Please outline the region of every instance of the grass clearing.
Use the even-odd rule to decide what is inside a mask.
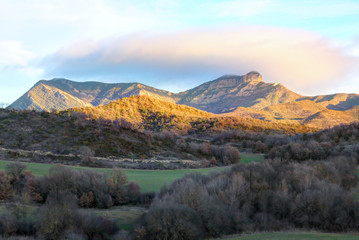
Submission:
[[[146,209],[138,207],[128,206],[123,206],[119,207],[113,207],[109,209],[81,209],[81,211],[88,211],[97,214],[97,215],[106,217],[115,220],[120,228],[126,230],[130,230],[134,228],[134,223],[136,219],[146,212]]]
[[[191,173],[195,173],[208,174],[213,171],[222,171],[230,167],[212,167],[214,168],[192,169],[166,170],[144,170],[124,169],[129,181],[133,181],[137,183],[141,187],[141,191],[146,192],[158,192],[164,184],[170,185],[174,180],[181,178],[186,174]],[[54,166],[54,164],[32,163],[25,162],[28,168],[36,176],[40,176],[48,174],[49,169]],[[265,157],[261,154],[245,153],[241,153],[241,162],[245,163],[254,162],[262,162]],[[100,172],[107,172],[112,171],[112,169],[104,168],[91,168],[75,166],[65,166],[79,170],[88,169]],[[4,170],[5,165],[12,161],[0,161],[0,170]]]
[[[253,234],[234,237],[225,238],[221,238],[221,239],[230,240],[358,240],[359,238],[359,233],[345,234],[328,233],[302,232],[277,232],[273,233],[255,233]]]
[[[263,162],[264,158],[264,154],[250,153],[240,153],[241,158],[240,162],[243,163],[248,164],[246,163],[255,162]]]

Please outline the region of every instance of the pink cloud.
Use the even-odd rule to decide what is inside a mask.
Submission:
[[[292,89],[305,94],[318,94],[318,88],[322,91],[344,80],[353,72],[358,61],[357,57],[348,54],[344,47],[335,45],[331,40],[310,32],[297,29],[266,27],[240,27],[238,28],[216,29],[197,29],[159,35],[134,35],[123,38],[106,39],[98,42],[85,42],[77,43],[48,56],[43,63],[49,74],[66,74],[81,75],[88,68],[91,73],[96,75],[117,74],[121,75],[121,72],[154,72],[159,75],[164,74],[169,78],[180,79],[182,75],[196,77],[209,73],[222,74],[230,73],[243,74],[251,70],[256,70],[262,73],[265,81],[282,83]]]

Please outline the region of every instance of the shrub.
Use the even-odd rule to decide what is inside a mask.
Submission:
[[[174,206],[167,206],[157,207],[151,208],[149,212],[145,216],[142,220],[142,224],[145,230],[145,233],[142,239],[154,240],[161,239],[184,240],[194,240],[203,238],[203,228],[201,220],[195,211],[185,206],[176,205]]]

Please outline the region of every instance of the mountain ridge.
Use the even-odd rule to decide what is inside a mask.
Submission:
[[[65,110],[70,108],[93,107],[105,105],[117,100],[132,96],[148,96],[165,101],[188,106],[211,113],[232,116],[248,117],[267,121],[292,122],[304,124],[315,122],[316,127],[321,122],[326,126],[331,126],[331,123],[325,124],[325,116],[332,118],[333,124],[338,124],[342,118],[342,123],[349,123],[353,120],[358,119],[358,110],[354,107],[359,106],[359,94],[347,94],[341,93],[326,95],[304,96],[290,90],[281,84],[264,82],[261,74],[255,70],[243,75],[228,74],[202,84],[189,90],[177,93],[159,89],[138,82],[126,83],[107,83],[91,81],[87,82],[78,82],[61,78],[55,78],[51,80],[39,80],[32,88],[8,107],[16,109],[53,110]],[[304,120],[312,116],[308,121]],[[336,112],[339,118],[335,117]],[[316,122],[316,118],[321,119]]]

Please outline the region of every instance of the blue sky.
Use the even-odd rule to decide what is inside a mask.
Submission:
[[[128,82],[135,81],[176,92],[185,90],[225,74],[244,74],[252,70],[259,71],[266,82],[279,82],[291,89],[300,93],[310,95],[325,94],[337,92],[359,92],[359,1],[334,0],[318,1],[293,0],[215,1],[173,1],[69,0],[0,0],[0,102],[10,103],[18,98],[40,79],[50,79],[56,77],[63,77],[78,81]]]

